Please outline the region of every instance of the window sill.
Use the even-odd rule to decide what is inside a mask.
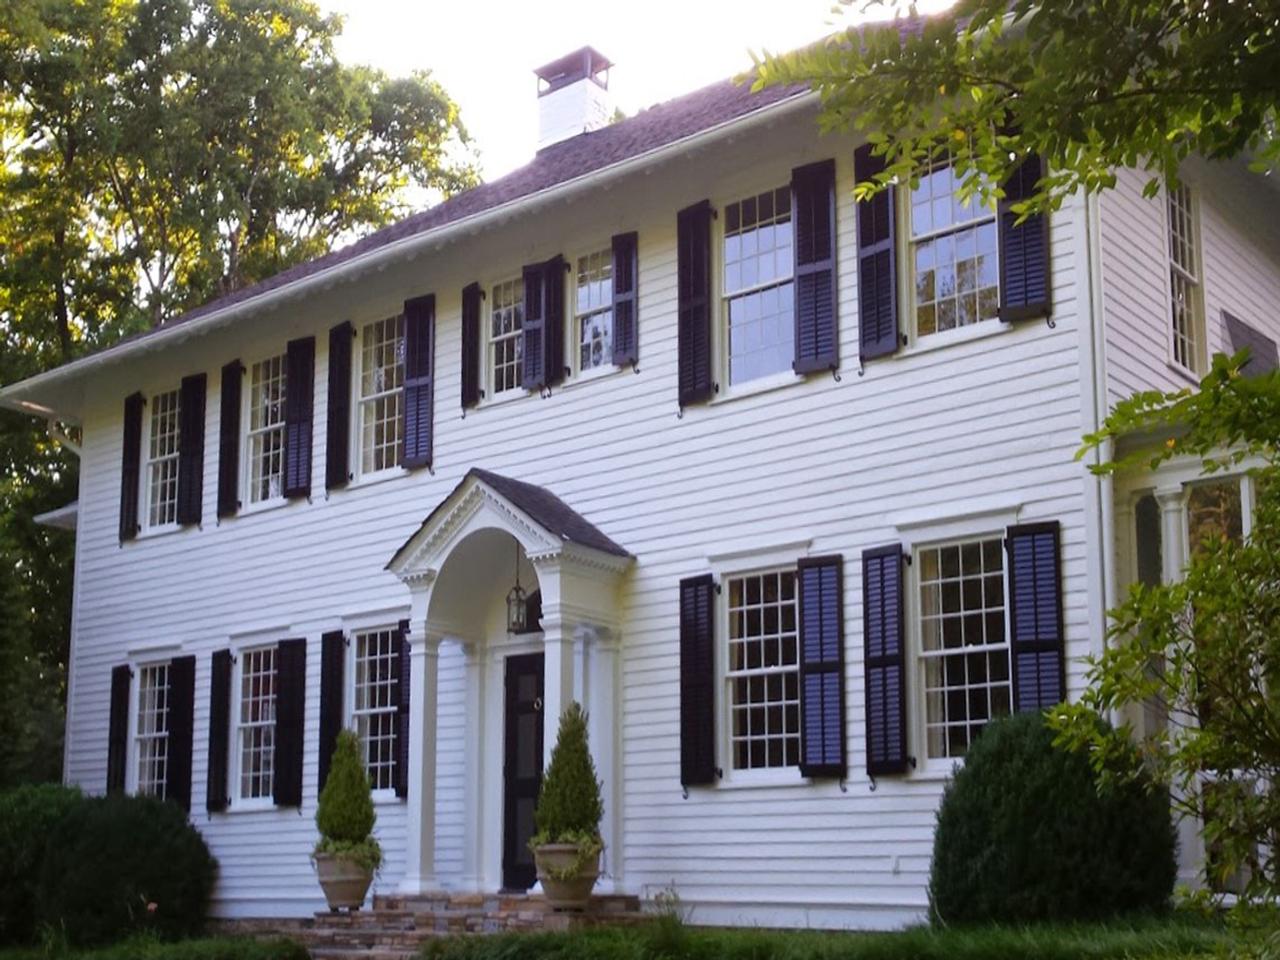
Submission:
[[[621,373],[630,371],[630,367],[620,367],[609,363],[584,371],[578,371],[572,376],[553,389],[553,391],[563,391],[579,385],[610,377]]]
[[[135,541],[149,540],[171,535],[182,532],[186,527],[175,523],[161,526],[151,527],[144,527],[134,538]]]
[[[223,812],[229,814],[243,814],[269,812],[296,808],[280,808],[269,798],[260,798],[262,799],[232,800]]]
[[[801,776],[797,767],[787,767],[758,770],[750,770],[734,771],[728,774],[716,784],[718,790],[729,790],[811,786],[815,781],[811,778]]]
[[[1007,334],[1014,330],[1015,325],[996,320],[985,320],[977,323],[951,330],[913,338],[911,342],[897,353],[897,357],[908,357],[927,353],[955,345]]]
[[[399,465],[374,472],[359,475],[337,490],[356,490],[376,485],[401,478],[409,475],[411,471],[402,466]],[[326,499],[330,498],[336,491],[326,491]]]
[[[712,406],[789,387],[804,382],[806,378],[791,371],[784,371],[779,373],[727,387],[721,392],[714,395],[710,401]]]
[[[286,507],[294,501],[287,498],[281,497],[240,506],[234,517],[240,517],[249,516],[268,512]]]
[[[1166,361],[1169,369],[1179,378],[1186,381],[1188,385],[1195,387],[1199,386],[1201,381],[1201,377],[1193,371],[1172,359]]]
[[[943,766],[945,761],[941,759],[927,762],[919,769],[911,771],[905,778],[907,782],[916,783],[941,783],[947,781],[953,777],[957,769],[963,766],[963,758],[952,758],[948,767]]]
[[[372,793],[372,799],[375,806],[392,806],[399,805],[404,803],[404,799],[397,796],[393,790],[374,790]]]
[[[532,391],[520,387],[507,390],[492,397],[486,395],[473,409],[482,410],[494,407],[499,407],[519,400],[534,395]]]

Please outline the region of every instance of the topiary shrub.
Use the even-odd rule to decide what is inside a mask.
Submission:
[[[61,821],[57,837],[48,845],[40,872],[37,891],[37,919],[76,946],[106,943],[141,930],[165,939],[191,936],[203,926],[215,879],[216,863],[198,832],[188,823],[186,813],[173,803],[146,797],[112,795],[86,799],[74,806]]]
[[[79,790],[54,784],[20,786],[0,794],[0,944],[30,943],[36,933],[35,912],[39,875],[48,842],[60,835],[60,824],[70,811],[84,800]]]
[[[556,742],[541,788],[535,812],[536,831],[529,844],[531,848],[553,843],[574,843],[581,845],[583,859],[596,855],[602,847],[599,826],[603,812],[600,785],[588,745],[587,716],[578,703],[572,701],[561,716]]]
[[[1099,920],[1127,914],[1160,911],[1168,906],[1176,875],[1176,838],[1167,795],[1140,782],[1099,791],[1087,756],[1057,748],[1041,713],[1015,715],[989,723],[973,744],[946,789],[937,818],[929,891],[932,920],[947,924],[1010,923]]]
[[[372,833],[376,820],[370,784],[362,762],[359,739],[355,731],[343,730],[338,735],[327,780],[319,798],[316,821],[321,837],[315,848],[315,854],[327,854],[351,861],[374,871],[381,865],[382,849]]]

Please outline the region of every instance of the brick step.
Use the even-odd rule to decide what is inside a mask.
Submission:
[[[417,955],[417,950],[409,950],[373,948],[327,947],[309,947],[309,952],[313,960],[413,960]]]

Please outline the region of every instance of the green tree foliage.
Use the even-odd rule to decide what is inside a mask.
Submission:
[[[946,789],[938,814],[929,887],[933,919],[946,925],[1094,921],[1167,908],[1176,876],[1175,836],[1167,797],[1137,782],[1100,791],[1086,756],[1054,747],[1054,735],[1040,713],[1023,713],[991,722],[975,740]]]
[[[370,784],[363,765],[359,738],[353,730],[343,730],[338,735],[327,780],[319,798],[316,821],[321,837],[315,849],[316,853],[346,857],[374,869],[381,863],[381,848],[372,835],[376,819]]]
[[[1280,95],[1280,23],[1274,2],[1194,3],[1183,0],[1063,0],[1059,2],[961,0],[945,14],[921,21],[914,17],[885,24],[850,26],[809,49],[759,58],[757,86],[796,83],[811,85],[821,96],[824,128],[865,130],[892,160],[880,184],[894,177],[910,182],[939,151],[950,152],[967,192],[989,193],[1031,152],[1045,157],[1050,169],[1030,207],[1057,207],[1068,193],[1111,187],[1118,167],[1140,166],[1151,173],[1149,189],[1176,175],[1182,160],[1193,154],[1219,159],[1246,154],[1265,170],[1280,164],[1280,142],[1276,128]],[[858,9],[897,5],[873,0]]]
[[[578,703],[572,702],[561,716],[557,739],[542,785],[535,812],[536,834],[530,846],[548,843],[579,842],[600,843],[599,826],[603,813],[600,785],[588,745],[587,716]]]
[[[78,789],[48,784],[38,784],[0,791],[0,945],[13,945],[31,942],[36,934],[37,886],[47,847],[60,836],[60,825],[65,817],[85,800]]]
[[[1137,451],[1093,468],[1102,473],[1158,465],[1176,456],[1198,458],[1209,474],[1254,458],[1257,496],[1250,537],[1241,544],[1224,537],[1197,544],[1182,581],[1153,587],[1137,584],[1111,617],[1107,649],[1089,662],[1089,688],[1078,703],[1058,710],[1053,720],[1063,742],[1088,752],[1100,773],[1119,782],[1150,774],[1171,788],[1178,812],[1195,818],[1204,815],[1211,879],[1220,883],[1243,874],[1251,900],[1280,900],[1280,849],[1270,845],[1280,833],[1280,796],[1272,786],[1280,775],[1280,510],[1280,370],[1252,379],[1239,373],[1246,354],[1217,357],[1198,390],[1141,394],[1118,405],[1100,432],[1087,438],[1088,447],[1109,450],[1123,438],[1148,438],[1149,443]],[[1113,730],[1097,727],[1097,716],[1136,716],[1151,706],[1168,717],[1168,724],[1124,724]],[[1140,764],[1126,745],[1136,739],[1141,744]]]
[[[239,289],[401,216],[411,198],[438,198],[475,183],[476,173],[456,105],[428,72],[401,78],[338,62],[332,50],[342,22],[307,0],[0,0],[0,383],[11,383],[92,351],[219,295]],[[75,499],[78,463],[33,418],[4,411],[0,416],[0,783],[56,777],[60,766],[58,711],[64,695],[71,603],[72,535],[37,527],[30,518]]]

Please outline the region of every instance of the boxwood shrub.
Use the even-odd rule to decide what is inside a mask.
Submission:
[[[84,801],[79,790],[54,784],[19,786],[0,793],[0,944],[28,943],[36,933],[35,912],[38,882],[47,844],[50,839],[58,836],[60,823],[73,808]]]
[[[1166,909],[1169,903],[1176,875],[1176,839],[1167,795],[1142,783],[1099,791],[1088,757],[1054,747],[1053,735],[1038,712],[1000,719],[988,725],[973,744],[945,791],[937,819],[929,891],[933,921],[952,924],[1088,921]]]

